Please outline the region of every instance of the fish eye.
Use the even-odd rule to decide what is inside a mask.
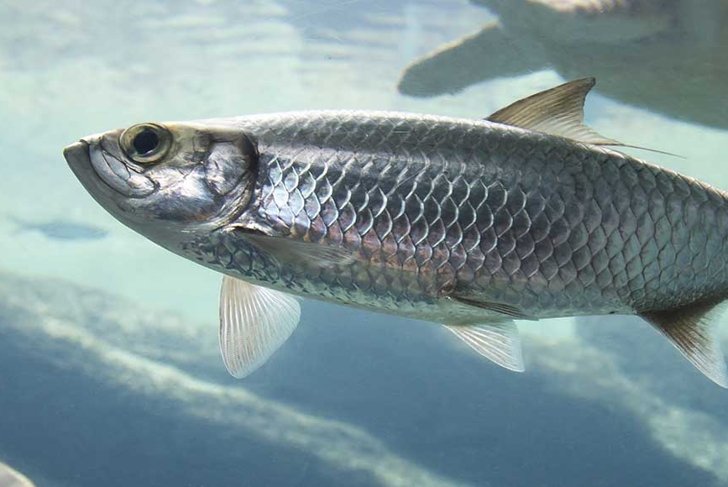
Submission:
[[[129,158],[138,163],[144,164],[155,163],[164,157],[171,147],[172,137],[171,133],[161,125],[147,123],[132,126],[125,130],[120,137],[120,145],[122,149]]]

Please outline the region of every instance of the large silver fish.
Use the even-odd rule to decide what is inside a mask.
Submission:
[[[484,357],[512,370],[524,370],[515,320],[598,314],[638,314],[662,332],[697,368],[721,386],[728,386],[723,357],[707,326],[728,293],[728,194],[700,182],[603,147],[618,144],[583,125],[583,101],[595,80],[583,78],[523,99],[483,120],[382,112],[334,111],[297,112],[182,123],[147,123],[84,138],[63,151],[69,165],[92,196],[120,221],[169,250],[224,274],[220,306],[220,340],[224,363],[232,375],[242,378],[263,363],[292,333],[301,315],[294,294],[441,323]]]

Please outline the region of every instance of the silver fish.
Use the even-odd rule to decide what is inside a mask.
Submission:
[[[703,373],[723,387],[728,386],[723,356],[708,327],[728,294],[728,195],[705,184],[604,147],[621,143],[601,136],[583,124],[583,102],[595,81],[590,78],[574,81],[523,99],[482,120],[384,112],[338,111],[297,112],[182,123],[146,123],[85,138],[64,150],[66,160],[91,195],[120,221],[169,250],[224,274],[220,305],[220,345],[225,365],[233,376],[243,377],[262,364],[293,333],[301,314],[296,294],[442,324],[484,357],[511,370],[524,370],[515,320],[598,314],[637,314],[656,327]]]

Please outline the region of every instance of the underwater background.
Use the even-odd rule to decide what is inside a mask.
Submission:
[[[599,317],[520,323],[527,369],[524,374],[509,373],[468,351],[442,327],[305,300],[300,328],[266,365],[244,381],[233,380],[224,369],[217,347],[217,300],[221,276],[164,250],[117,222],[92,200],[62,160],[61,148],[85,135],[144,121],[186,120],[298,109],[341,108],[396,110],[481,118],[515,100],[575,77],[600,73],[581,72],[573,60],[587,59],[584,70],[604,70],[612,78],[587,99],[587,122],[609,138],[682,156],[627,151],[722,188],[728,188],[725,148],[728,142],[722,57],[711,54],[727,50],[723,17],[647,11],[586,14],[533,10],[534,1],[518,0],[500,22],[514,37],[490,54],[539,60],[518,73],[505,70],[481,81],[467,65],[506,66],[487,54],[449,68],[442,93],[400,93],[402,72],[427,53],[474,33],[498,19],[497,8],[463,0],[158,0],[150,1],[0,0],[0,332],[0,459],[40,486],[587,486],[728,486],[728,394],[697,373],[659,334],[636,317]],[[686,95],[673,97],[650,84],[660,84],[659,71],[639,58],[658,59],[663,50],[676,58],[669,84]],[[568,37],[553,40],[537,31],[544,18],[571,25]],[[609,29],[625,25],[624,39],[586,39],[603,19]],[[646,106],[627,95],[643,89]],[[678,57],[701,60],[681,68]],[[644,38],[631,34],[637,27],[649,30]],[[724,350],[728,326],[719,329]]]

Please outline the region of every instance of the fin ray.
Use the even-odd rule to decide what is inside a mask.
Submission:
[[[465,326],[443,325],[476,352],[500,366],[513,371],[521,372],[525,370],[519,334],[516,325],[511,321]]]
[[[517,101],[489,116],[488,121],[504,124],[568,138],[582,142],[597,145],[623,145],[618,141],[604,137],[583,123],[584,114],[583,109],[586,96],[596,83],[595,78],[584,78],[565,83],[556,87],[540,92]]]
[[[465,305],[479,308],[504,315],[504,317],[518,319],[531,320],[535,319],[519,308],[508,304],[489,301],[485,301],[469,296],[460,295],[456,293],[452,293],[448,297],[453,300]]]
[[[224,364],[229,373],[236,378],[243,378],[264,364],[295,330],[300,317],[300,305],[294,297],[281,292],[248,283],[228,276],[224,276],[221,289],[219,342]]]
[[[307,242],[290,238],[267,235],[260,233],[245,232],[244,237],[259,248],[274,257],[280,262],[306,263],[312,266],[323,268],[328,268],[339,265],[346,265],[352,263],[355,259],[354,254],[348,249],[330,244]]]
[[[721,387],[728,388],[728,378],[724,358],[718,342],[711,328],[711,323],[722,311],[721,303],[710,302],[695,304],[678,309],[647,312],[639,314],[659,331],[668,338],[673,345],[703,374]]]

